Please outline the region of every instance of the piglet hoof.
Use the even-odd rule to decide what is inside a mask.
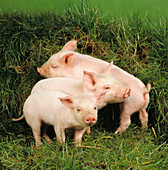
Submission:
[[[41,143],[36,143],[36,149],[41,149],[41,147],[40,147],[42,143],[40,142]]]
[[[120,132],[120,135],[123,131],[120,127],[113,133],[115,134],[119,134]]]
[[[47,136],[43,136],[46,142],[49,143],[51,142],[50,138]]]
[[[118,134],[119,132],[117,129],[114,133],[114,134]]]
[[[141,125],[141,129],[147,129],[148,127],[148,125]]]
[[[75,147],[81,147],[81,142],[77,141],[75,141]]]
[[[66,143],[62,141],[62,139],[57,137],[57,142],[60,144]]]

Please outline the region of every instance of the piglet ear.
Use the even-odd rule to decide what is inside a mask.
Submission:
[[[111,68],[113,64],[113,61],[111,61],[108,65],[105,71],[105,73],[110,73]]]
[[[94,89],[96,84],[98,81],[96,74],[92,72],[84,71],[83,72],[83,82],[85,86],[87,89],[92,90]]]
[[[73,98],[69,96],[65,97],[61,97],[57,98],[61,100],[59,101],[63,102],[61,103],[67,107],[72,108],[73,108]]]
[[[67,42],[64,46],[62,50],[63,51],[74,51],[76,48],[77,41],[76,40],[72,40],[72,41]]]
[[[103,102],[105,98],[106,92],[105,92],[103,93],[102,93],[96,96],[97,98],[96,104],[99,105]]]
[[[63,59],[61,59],[64,64],[69,65],[72,63],[74,52],[70,52],[66,54],[61,58]]]

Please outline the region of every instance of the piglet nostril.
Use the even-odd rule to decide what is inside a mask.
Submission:
[[[93,123],[96,123],[96,119],[94,117],[92,120]]]
[[[90,124],[90,119],[88,118],[85,120],[86,124]]]

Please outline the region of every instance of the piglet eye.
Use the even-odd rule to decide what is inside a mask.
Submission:
[[[96,108],[98,107],[94,107],[94,110],[98,109]]]
[[[57,66],[56,65],[52,65],[52,68],[57,68]]]
[[[77,111],[79,112],[80,110],[78,107]]]
[[[110,87],[108,86],[106,86],[105,89],[110,89]]]

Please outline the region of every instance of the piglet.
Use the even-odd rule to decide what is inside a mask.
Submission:
[[[97,122],[97,106],[102,103],[104,99],[105,93],[94,96],[85,95],[75,96],[67,96],[67,94],[59,91],[45,90],[47,91],[41,91],[33,94],[29,96],[25,102],[23,109],[23,116],[17,119],[13,119],[13,121],[17,121],[22,119],[24,117],[32,129],[33,134],[36,142],[36,147],[38,147],[41,143],[40,131],[42,122],[46,124],[53,125],[56,135],[57,139],[59,143],[65,142],[65,129],[73,128],[75,129],[74,140],[76,145],[80,145],[81,140],[84,133],[87,127],[89,127]],[[46,128],[44,133],[44,137],[48,142],[49,138],[46,133]]]
[[[98,106],[98,109],[100,109],[111,103],[116,103],[121,102],[125,99],[130,96],[130,91],[132,90],[124,88],[116,79],[111,76],[107,74],[97,74],[90,72],[84,71],[83,74],[83,81],[79,79],[67,78],[62,77],[43,79],[36,83],[31,92],[31,94],[44,90],[58,90],[67,93],[71,95],[76,95],[87,94],[94,95],[106,92],[105,98],[103,102]],[[91,131],[90,128],[87,128],[86,133],[90,135]]]
[[[62,50],[55,54],[50,57],[47,62],[43,64],[41,68],[37,68],[38,72],[43,76],[48,78],[55,77],[67,77],[78,78],[82,79],[83,70],[90,71],[96,73],[104,73],[109,74],[112,76],[126,88],[131,90],[130,96],[123,101],[120,105],[121,114],[120,119],[121,119],[120,123],[120,127],[114,133],[121,133],[127,129],[131,122],[131,115],[135,112],[139,112],[139,117],[141,122],[142,128],[147,128],[148,120],[148,114],[146,111],[149,101],[149,93],[151,88],[151,84],[144,85],[142,81],[120,68],[113,64],[113,62],[109,63],[105,61],[95,58],[91,56],[78,53],[74,51],[76,47],[77,41],[73,40],[66,43]]]
[[[101,105],[99,105],[98,109],[100,109],[111,103],[116,103],[121,102],[125,99],[130,96],[131,89],[128,89],[122,86],[116,79],[111,76],[107,74],[96,74],[92,72],[83,71],[83,80],[77,79],[60,77],[54,78],[43,79],[36,83],[32,89],[31,94],[44,90],[56,90],[61,91],[67,93],[71,95],[78,95],[85,94],[94,95],[106,92],[106,95],[104,100]]]

